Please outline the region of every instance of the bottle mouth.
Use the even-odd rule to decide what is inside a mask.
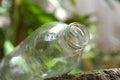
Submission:
[[[69,24],[67,27],[64,38],[67,44],[71,47],[75,49],[80,49],[84,47],[84,46],[88,44],[90,38],[89,33],[86,27],[76,22],[72,22],[74,23]]]

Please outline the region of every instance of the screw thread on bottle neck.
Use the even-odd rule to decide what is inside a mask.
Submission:
[[[82,25],[76,22],[69,24],[66,28],[65,32],[64,37],[65,42],[72,48],[77,49],[82,49],[86,44],[87,46],[87,44],[89,41],[89,34],[87,29]]]

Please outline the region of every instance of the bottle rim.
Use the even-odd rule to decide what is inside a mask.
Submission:
[[[89,43],[90,37],[88,29],[83,25],[82,25],[77,22],[72,22],[74,23],[70,23],[66,28],[65,32],[64,39],[68,45],[72,48],[77,49],[81,49]]]

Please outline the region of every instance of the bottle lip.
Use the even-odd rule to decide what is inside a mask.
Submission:
[[[86,27],[82,25],[77,22],[72,22],[74,23],[71,23],[67,26],[65,31],[64,40],[66,41],[67,45],[71,47],[72,48],[77,49],[81,49],[88,44],[89,40],[90,40],[90,36],[88,31]]]

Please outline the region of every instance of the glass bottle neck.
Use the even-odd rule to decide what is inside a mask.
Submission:
[[[72,54],[78,52],[76,51],[80,51],[84,48],[85,44],[86,46],[89,41],[89,34],[87,29],[82,25],[78,23],[74,22],[75,23],[72,23],[66,26],[60,33],[58,37],[59,38],[58,42],[61,47],[66,53],[70,54],[71,53]]]

